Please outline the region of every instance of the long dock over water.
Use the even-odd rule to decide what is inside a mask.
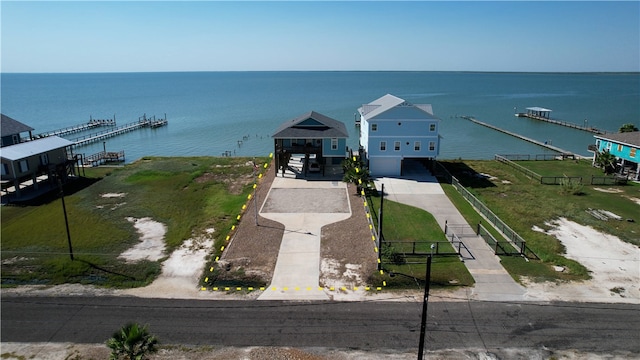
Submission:
[[[569,151],[554,146],[547,143],[532,139],[524,136],[495,126],[478,120],[470,116],[460,116],[463,118],[478,124],[506,134],[537,145],[559,153],[564,157],[575,157],[575,154]]]
[[[116,136],[122,134],[145,127],[155,128],[163,126],[168,124],[165,113],[165,118],[157,119],[155,116],[148,118],[144,115],[136,122],[123,125],[112,129],[97,133],[91,134],[71,140],[74,142],[73,147],[77,147],[100,141],[110,137]]]
[[[39,134],[34,137],[38,138],[52,136],[61,136],[61,137],[75,133],[82,132],[93,128],[105,126],[116,126],[115,115],[113,119],[94,119],[90,117],[89,122],[51,131]]]
[[[543,108],[536,107],[532,107],[527,109],[527,113],[516,113],[515,116],[518,117],[524,117],[545,122],[580,130],[602,135],[608,133],[608,131],[602,130],[592,127],[587,126],[587,121],[585,120],[585,126],[565,121],[554,119],[549,116],[552,110]]]

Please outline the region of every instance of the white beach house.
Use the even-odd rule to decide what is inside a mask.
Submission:
[[[409,159],[419,160],[428,165],[439,153],[440,142],[439,131],[440,119],[433,115],[432,106],[428,104],[412,104],[393,95],[387,94],[367,104],[363,104],[358,110],[360,118],[360,146],[364,156],[368,162],[369,169],[372,176],[401,176],[403,172],[403,163]]]

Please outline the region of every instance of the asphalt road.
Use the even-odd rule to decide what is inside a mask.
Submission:
[[[416,349],[419,339],[421,304],[401,302],[294,302],[268,301],[221,301],[150,299],[118,297],[26,297],[2,296],[1,342],[51,342],[102,343],[127,322],[134,321],[149,325],[149,330],[165,344],[228,346],[266,346],[325,347],[368,350],[383,349]],[[563,350],[570,349],[596,353],[629,352],[640,355],[640,306],[627,304],[535,303],[471,302],[429,302],[426,345],[427,350],[476,348],[491,351],[495,349],[518,348]]]

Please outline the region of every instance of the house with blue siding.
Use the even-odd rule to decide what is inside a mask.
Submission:
[[[628,132],[599,135],[593,135],[596,139],[595,149],[593,161],[595,165],[596,154],[607,151],[617,158],[622,169],[625,169],[633,174],[632,177],[636,180],[640,180],[640,131],[636,131],[634,132]]]
[[[274,140],[276,170],[284,172],[292,155],[304,155],[304,174],[308,172],[311,161],[320,166],[319,170],[323,172],[326,166],[339,164],[348,157],[347,140],[349,135],[344,123],[316,112],[312,111],[282,123],[272,136]]]
[[[440,138],[439,133],[440,119],[433,115],[431,104],[413,104],[395,96],[387,94],[367,104],[363,104],[358,110],[360,118],[360,141],[361,153],[368,163],[369,170],[372,176],[401,176],[403,172],[403,165],[407,159],[415,159],[429,165],[438,156],[440,148]]]

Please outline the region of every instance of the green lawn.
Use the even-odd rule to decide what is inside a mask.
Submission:
[[[3,206],[1,210],[2,224],[1,231],[2,285],[25,284],[56,284],[73,282],[112,287],[132,287],[145,285],[153,280],[161,270],[158,262],[125,263],[117,255],[139,242],[139,236],[128,217],[138,218],[149,217],[168,226],[165,238],[169,250],[175,249],[188,239],[215,228],[215,249],[220,248],[255,182],[249,158],[190,157],[186,158],[146,158],[120,168],[86,168],[87,181],[65,187],[65,198],[75,261],[70,260],[61,201],[56,195],[40,206]],[[576,262],[563,257],[563,247],[555,238],[533,230],[534,225],[548,230],[550,221],[562,217],[607,232],[635,245],[640,245],[639,205],[633,199],[640,199],[640,185],[608,186],[583,185],[580,196],[565,192],[561,185],[542,185],[509,166],[496,161],[448,161],[443,164],[473,193],[527,241],[528,246],[540,257],[539,261],[526,261],[520,257],[502,256],[502,264],[517,279],[523,276],[539,279],[575,280],[588,278],[587,270]],[[422,210],[385,200],[384,232],[386,240],[407,242],[423,241],[416,250],[427,252],[432,242],[446,242],[445,237],[432,215]],[[419,263],[399,265],[394,253],[406,254],[408,248],[396,243],[393,249],[381,248],[386,258],[384,274],[374,273],[372,283],[386,282],[389,287],[413,287],[424,283],[425,267],[420,258],[404,258]],[[473,279],[457,256],[436,256],[433,261],[432,282],[442,286],[473,284]],[[561,161],[519,161],[521,165],[541,174],[576,176],[601,174],[600,170],[591,167],[589,162]],[[452,186],[443,184],[445,191],[471,225],[483,220]],[[589,208],[608,210],[622,217],[623,221],[601,221],[586,212]],[[369,199],[371,209],[378,211],[380,199],[374,196]],[[553,271],[551,265],[564,265],[569,270],[562,273]],[[103,197],[104,193],[124,193],[124,197]],[[501,236],[487,225],[494,236],[501,241]],[[258,163],[267,162],[268,158],[258,158]],[[389,277],[391,271],[400,275]],[[473,176],[478,173],[492,176]]]
[[[599,230],[619,237],[623,240],[636,245],[640,245],[640,207],[632,200],[640,197],[640,185],[634,183],[622,186],[599,186],[583,185],[580,196],[564,192],[562,185],[542,185],[509,166],[497,161],[448,161],[442,162],[462,184],[527,241],[527,245],[540,257],[541,261],[525,262],[516,258],[504,257],[502,262],[515,278],[525,275],[546,279],[579,279],[588,277],[587,270],[579,264],[562,256],[564,249],[561,243],[553,237],[533,230],[534,226],[544,229],[549,229],[552,220],[563,217],[581,224],[591,226]],[[590,167],[590,162],[566,160],[565,161],[518,161],[519,164],[541,174],[552,174],[572,176],[590,176],[594,174],[601,175],[601,170]],[[459,208],[466,209],[461,211],[469,221],[478,222],[480,216],[461,200],[456,200],[457,191],[445,184],[445,190]],[[622,221],[611,220],[607,221],[598,220],[586,211],[590,209],[601,209],[610,211],[622,217]],[[570,271],[566,273],[555,273],[550,269],[550,265],[566,265]],[[474,176],[479,173],[490,175],[490,178]],[[602,189],[616,192],[603,192]]]
[[[1,210],[2,222],[2,284],[56,284],[68,282],[88,283],[105,286],[122,287],[142,286],[153,280],[160,270],[158,262],[144,261],[131,264],[118,259],[118,255],[138,242],[139,236],[128,218],[149,217],[167,226],[165,240],[169,251],[180,246],[182,242],[211,228],[216,229],[215,236],[216,248],[220,247],[252,188],[255,179],[249,158],[190,157],[186,158],[145,158],[135,163],[119,168],[86,169],[86,177],[97,182],[76,191],[71,184],[65,188],[65,200],[75,261],[70,260],[61,201],[55,196],[50,202],[37,206],[3,206]],[[124,193],[124,197],[103,197],[104,193]],[[260,158],[257,162],[266,162],[268,158]]]
[[[431,244],[438,242],[439,251],[445,253],[453,253],[454,249],[447,241],[445,234],[440,228],[432,214],[420,209],[385,199],[384,206],[383,229],[385,240],[389,242],[395,242],[389,248],[383,244],[382,251],[384,274],[375,276],[378,281],[385,281],[389,288],[411,288],[417,285],[423,287],[426,273],[426,257],[405,257],[401,255],[412,251],[414,242],[420,242],[416,247],[416,252],[429,253]],[[431,281],[433,285],[441,287],[462,286],[469,286],[473,284],[474,280],[458,256],[441,256],[436,254],[432,260]],[[373,211],[377,213],[380,206],[380,198],[372,195],[368,200]]]

